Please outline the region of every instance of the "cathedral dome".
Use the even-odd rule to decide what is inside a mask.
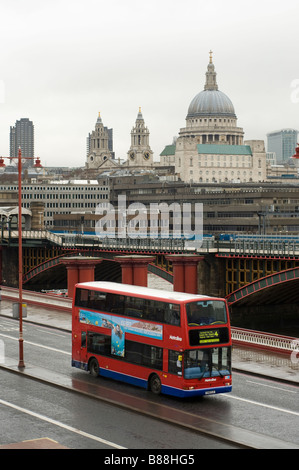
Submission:
[[[234,107],[230,99],[224,93],[219,90],[204,90],[196,95],[191,102],[188,111],[187,119],[195,117],[221,116],[228,117],[236,118]]]
[[[216,74],[214,65],[212,61],[212,54],[210,51],[210,62],[209,62],[206,74],[206,81],[204,89],[194,97],[189,106],[188,110],[187,119],[197,117],[217,117],[215,116],[236,118],[234,107],[229,97],[219,90],[216,80]]]

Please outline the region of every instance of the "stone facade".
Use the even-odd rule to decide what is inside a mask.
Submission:
[[[194,148],[184,142],[178,141],[175,156],[176,172],[180,177],[184,181],[203,183],[240,182],[240,183],[266,181],[266,154],[263,141],[245,141],[245,144],[240,146],[199,144]]]

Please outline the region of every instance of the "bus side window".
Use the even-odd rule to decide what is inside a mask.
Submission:
[[[89,304],[89,308],[94,308],[92,309],[98,310],[105,311],[106,299],[106,293],[97,291],[91,291],[90,293]]]
[[[89,291],[86,289],[78,289],[80,288],[76,289],[75,305],[78,306],[83,307],[87,307],[88,305],[88,297]]]
[[[83,331],[81,333],[81,347],[84,348],[86,347],[86,333],[87,332]]]
[[[127,296],[124,303],[125,307],[125,312],[124,310],[125,315],[131,316],[133,317],[140,318],[144,317],[145,311],[145,306],[141,299]]]
[[[178,326],[180,325],[180,309],[179,305],[172,304],[168,304],[167,307],[166,311],[165,318],[166,323]]]
[[[155,313],[155,317],[154,319],[159,322],[164,322],[165,320],[165,310],[161,308],[156,308]]]
[[[106,311],[113,313],[116,313],[122,315],[124,314],[124,304],[125,298],[123,295],[113,294],[107,294],[106,301]]]

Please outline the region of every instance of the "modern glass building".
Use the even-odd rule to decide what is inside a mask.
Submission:
[[[298,131],[293,129],[284,129],[276,131],[267,134],[267,152],[275,152],[276,158],[278,164],[287,162],[288,159],[294,155],[297,144],[298,138]]]

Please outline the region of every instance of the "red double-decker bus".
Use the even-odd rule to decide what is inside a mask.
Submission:
[[[231,363],[231,335],[228,308],[225,299],[175,292],[170,292],[142,287],[108,282],[95,282],[76,284],[73,303],[72,324],[72,366],[89,371],[92,376],[103,376],[119,380],[143,387],[157,394],[162,393],[182,397],[230,392],[232,388]]]

